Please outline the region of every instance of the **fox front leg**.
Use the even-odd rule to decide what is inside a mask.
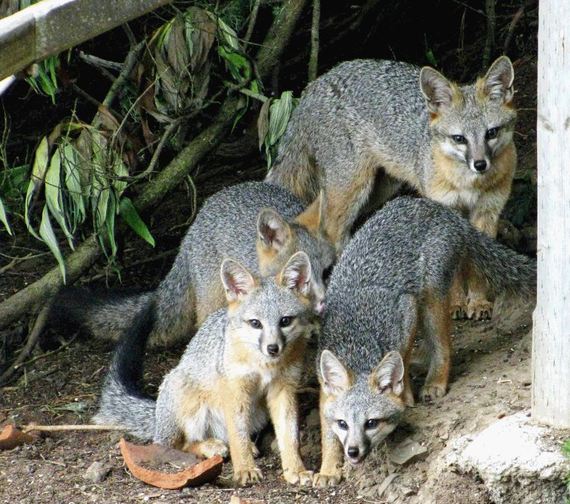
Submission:
[[[267,401],[271,419],[274,426],[277,441],[281,457],[284,477],[288,483],[306,485],[311,483],[314,472],[306,470],[299,453],[299,428],[298,409],[296,395],[296,388],[294,384],[280,384],[270,387],[268,392]]]
[[[487,285],[485,281],[477,271],[472,266],[468,268],[467,281],[468,285],[467,306],[466,314],[468,319],[481,320],[491,319],[493,310],[493,303],[488,300],[487,291]],[[508,197],[508,193],[502,196],[504,200],[498,198],[500,206],[499,208],[491,207],[475,211],[470,218],[471,223],[475,228],[493,238],[496,238],[498,225],[498,219],[504,203]]]
[[[337,485],[342,480],[342,467],[344,459],[344,455],[342,446],[336,435],[333,431],[330,423],[324,416],[325,396],[321,390],[320,406],[319,407],[320,412],[321,430],[322,459],[320,472],[316,474],[313,479],[313,486],[318,487],[325,487]]]
[[[251,393],[250,387],[241,380],[225,384],[225,388],[228,392],[222,399],[229,443],[231,461],[233,465],[234,481],[239,486],[246,486],[261,481],[262,473],[255,463],[250,436],[251,429],[250,424],[251,413],[253,409],[254,394]]]

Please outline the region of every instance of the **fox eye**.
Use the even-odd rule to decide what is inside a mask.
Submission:
[[[487,131],[485,137],[487,140],[494,139],[497,137],[499,129],[498,127],[495,127],[488,130]]]
[[[282,317],[279,321],[279,327],[284,328],[290,326],[292,322],[294,317],[288,316],[284,316],[286,317]]]
[[[467,142],[465,136],[461,135],[452,135],[451,137],[454,142],[458,144],[466,144]]]
[[[328,284],[333,268],[333,265],[331,265],[329,266],[323,270],[322,275],[322,279],[325,284]]]
[[[374,429],[378,427],[380,423],[380,419],[368,419],[365,423],[365,429],[369,430],[370,429]]]
[[[262,327],[262,325],[260,321],[256,319],[252,319],[248,320],[248,322],[251,327],[255,329],[261,329]]]
[[[343,430],[348,430],[348,425],[344,420],[340,419],[336,421],[339,428]]]

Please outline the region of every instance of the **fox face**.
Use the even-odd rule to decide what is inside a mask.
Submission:
[[[323,417],[342,445],[345,456],[352,464],[358,464],[364,460],[371,450],[389,435],[396,427],[405,408],[404,404],[400,397],[403,392],[404,365],[399,352],[389,352],[369,375],[355,375],[330,351],[324,350],[320,356],[319,377],[326,399],[324,403]]]
[[[320,315],[323,313],[326,284],[335,259],[335,253],[333,245],[326,239],[323,231],[320,213],[316,219],[304,219],[305,212],[291,223],[288,222],[273,209],[266,208],[259,213],[257,221],[257,250],[261,273],[263,276],[276,274],[288,258],[296,251],[303,250],[308,254],[311,264],[311,299],[315,312]],[[320,206],[321,196],[319,200]]]
[[[477,80],[475,84],[460,87],[450,82],[442,75],[432,68],[424,67],[420,75],[420,86],[426,100],[431,119],[430,126],[432,137],[443,154],[465,166],[474,174],[481,175],[492,170],[494,160],[512,140],[516,112],[512,106],[514,71],[509,59],[504,56],[499,58],[493,63],[484,77]]]
[[[261,353],[268,362],[276,362],[285,352],[287,347],[294,341],[301,337],[308,337],[317,322],[313,312],[311,296],[313,285],[313,276],[309,259],[306,253],[300,251],[293,255],[276,277],[256,279],[240,263],[227,258],[222,264],[221,275],[228,303],[228,321],[233,337],[250,350]]]

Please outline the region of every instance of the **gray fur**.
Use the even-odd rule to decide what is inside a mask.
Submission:
[[[298,199],[285,189],[261,182],[248,182],[226,188],[207,199],[183,239],[173,265],[165,278],[156,289],[156,304],[155,325],[150,341],[168,343],[189,337],[196,323],[196,305],[208,310],[202,317],[221,307],[210,301],[212,292],[218,289],[221,293],[222,287],[219,278],[219,267],[223,259],[230,255],[255,274],[259,273],[256,248],[256,227],[258,215],[263,208],[271,208],[278,212],[289,224],[298,238],[297,250],[306,251],[310,258],[315,277],[314,287],[319,296],[325,295],[322,274],[334,261],[334,250],[324,239],[313,236],[305,228],[293,223],[293,219],[303,211],[304,207]],[[102,339],[114,339],[131,325],[150,298],[150,292],[139,295],[99,301],[95,304],[83,303],[80,314],[86,319],[83,323],[91,333]],[[263,274],[275,274],[290,256],[290,251],[276,266],[275,271],[264,271]],[[65,311],[70,309],[73,299],[68,299],[59,310]]]
[[[326,299],[327,304],[319,344],[317,367],[325,392],[333,395],[336,399],[326,402],[325,417],[344,445],[346,454],[350,444],[360,447],[358,461],[394,427],[404,407],[379,386],[377,390],[370,386],[370,377],[375,375],[380,385],[385,379],[394,395],[400,395],[401,387],[397,379],[391,382],[397,362],[393,360],[379,372],[378,366],[390,351],[404,353],[412,346],[416,323],[424,321],[424,297],[427,293],[442,298],[448,295],[457,269],[465,261],[472,261],[495,292],[509,291],[520,296],[532,296],[536,288],[536,263],[527,257],[519,255],[475,229],[456,212],[428,199],[402,197],[389,202],[359,229],[344,251],[332,273]],[[385,419],[383,434],[363,431],[362,424],[369,418]],[[354,384],[336,391],[326,383],[328,374],[333,384],[343,384],[343,372],[353,376]],[[333,359],[323,367],[322,355],[325,350],[333,353],[346,371],[337,366],[335,371]],[[339,419],[345,420],[350,428],[342,431],[335,423]]]
[[[441,146],[458,164],[458,168],[469,187],[482,177],[483,173],[474,173],[474,160],[487,159],[487,173],[492,171],[493,156],[511,142],[516,114],[514,109],[501,106],[512,97],[512,64],[504,56],[495,62],[487,75],[491,96],[503,99],[477,100],[475,83],[458,87],[462,97],[455,106],[450,106],[452,92],[450,83],[434,69],[424,69],[423,93],[420,84],[420,68],[403,62],[374,60],[356,60],[343,62],[308,85],[303,94],[280,144],[277,160],[265,180],[291,190],[306,203],[313,201],[320,189],[324,189],[327,201],[335,200],[342,194],[351,199],[344,209],[337,246],[341,249],[354,222],[366,204],[377,207],[395,193],[403,181],[407,182],[424,196],[440,200],[431,191],[429,184],[433,177],[432,146]],[[471,212],[475,204],[469,196],[466,201],[442,202]],[[486,130],[500,126],[497,139],[485,140]],[[450,135],[465,135],[466,145],[455,145]],[[438,120],[430,125],[430,109],[442,111]],[[374,177],[385,174],[374,186]],[[427,83],[432,83],[433,94],[429,92]]]
[[[121,366],[121,348],[117,353],[103,389],[99,412],[93,419],[95,423],[120,425],[138,438],[172,446],[183,440],[187,443],[213,438],[227,442],[228,438],[223,411],[207,400],[202,403],[192,402],[200,407],[190,416],[185,405],[191,400],[188,395],[208,390],[209,397],[222,395],[223,391],[215,389],[226,379],[237,380],[246,377],[251,380],[258,380],[268,385],[265,380],[280,380],[283,376],[271,374],[270,365],[286,357],[291,343],[300,338],[308,338],[316,326],[316,317],[302,291],[305,287],[300,283],[292,283],[288,277],[291,268],[310,273],[309,258],[303,251],[292,256],[279,276],[258,279],[251,283],[247,279],[249,273],[235,261],[225,260],[222,266],[225,284],[230,290],[234,281],[241,292],[239,300],[234,299],[234,293],[227,294],[235,304],[231,310],[221,309],[210,315],[189,343],[178,365],[166,375],[160,387],[156,403],[142,396],[138,389],[124,382]],[[261,430],[267,422],[268,416],[262,401],[254,401],[254,411],[249,412],[249,434]],[[143,332],[146,324],[137,322],[126,336],[129,352],[140,352],[145,340]],[[258,356],[256,362],[246,369],[235,361],[232,352],[238,344],[249,348]],[[265,344],[277,334],[281,345],[279,356],[267,354]],[[293,361],[286,370],[295,380],[301,380],[302,362]],[[283,327],[280,322],[286,316],[294,319],[290,325]],[[263,326],[257,330],[248,323],[254,318]],[[292,272],[296,278],[302,278],[299,272]],[[128,358],[123,348],[123,357]]]

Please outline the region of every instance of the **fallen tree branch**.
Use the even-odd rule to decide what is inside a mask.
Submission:
[[[308,81],[310,82],[316,79],[318,72],[319,35],[320,15],[320,0],[313,0],[313,10],[311,32],[311,47],[308,70]]]
[[[0,385],[6,384],[18,371],[37,344],[40,336],[47,321],[48,307],[46,306],[40,312],[35,322],[32,330],[23,349],[20,352],[14,363],[8,367],[0,377]]]
[[[156,204],[170,191],[183,181],[187,174],[191,172],[199,162],[219,144],[226,132],[230,129],[241,99],[234,97],[230,97],[225,100],[211,125],[190,142],[164,169],[155,179],[147,183],[135,201],[135,205],[140,212]],[[259,76],[264,79],[269,76],[273,67],[283,52],[292,34],[297,21],[307,0],[286,0],[281,10],[275,19],[257,55],[256,65]],[[28,313],[38,305],[46,301],[55,294],[62,284],[62,279],[57,265],[41,278],[15,294],[0,304],[0,330]],[[90,237],[66,258],[66,270],[69,283],[73,283],[79,277],[95,262],[101,252],[95,238]]]
[[[28,424],[22,428],[22,432],[27,433],[36,431],[41,432],[49,432],[72,431],[125,431],[124,427],[113,425],[78,424],[76,425],[69,424],[55,425],[44,425]]]

